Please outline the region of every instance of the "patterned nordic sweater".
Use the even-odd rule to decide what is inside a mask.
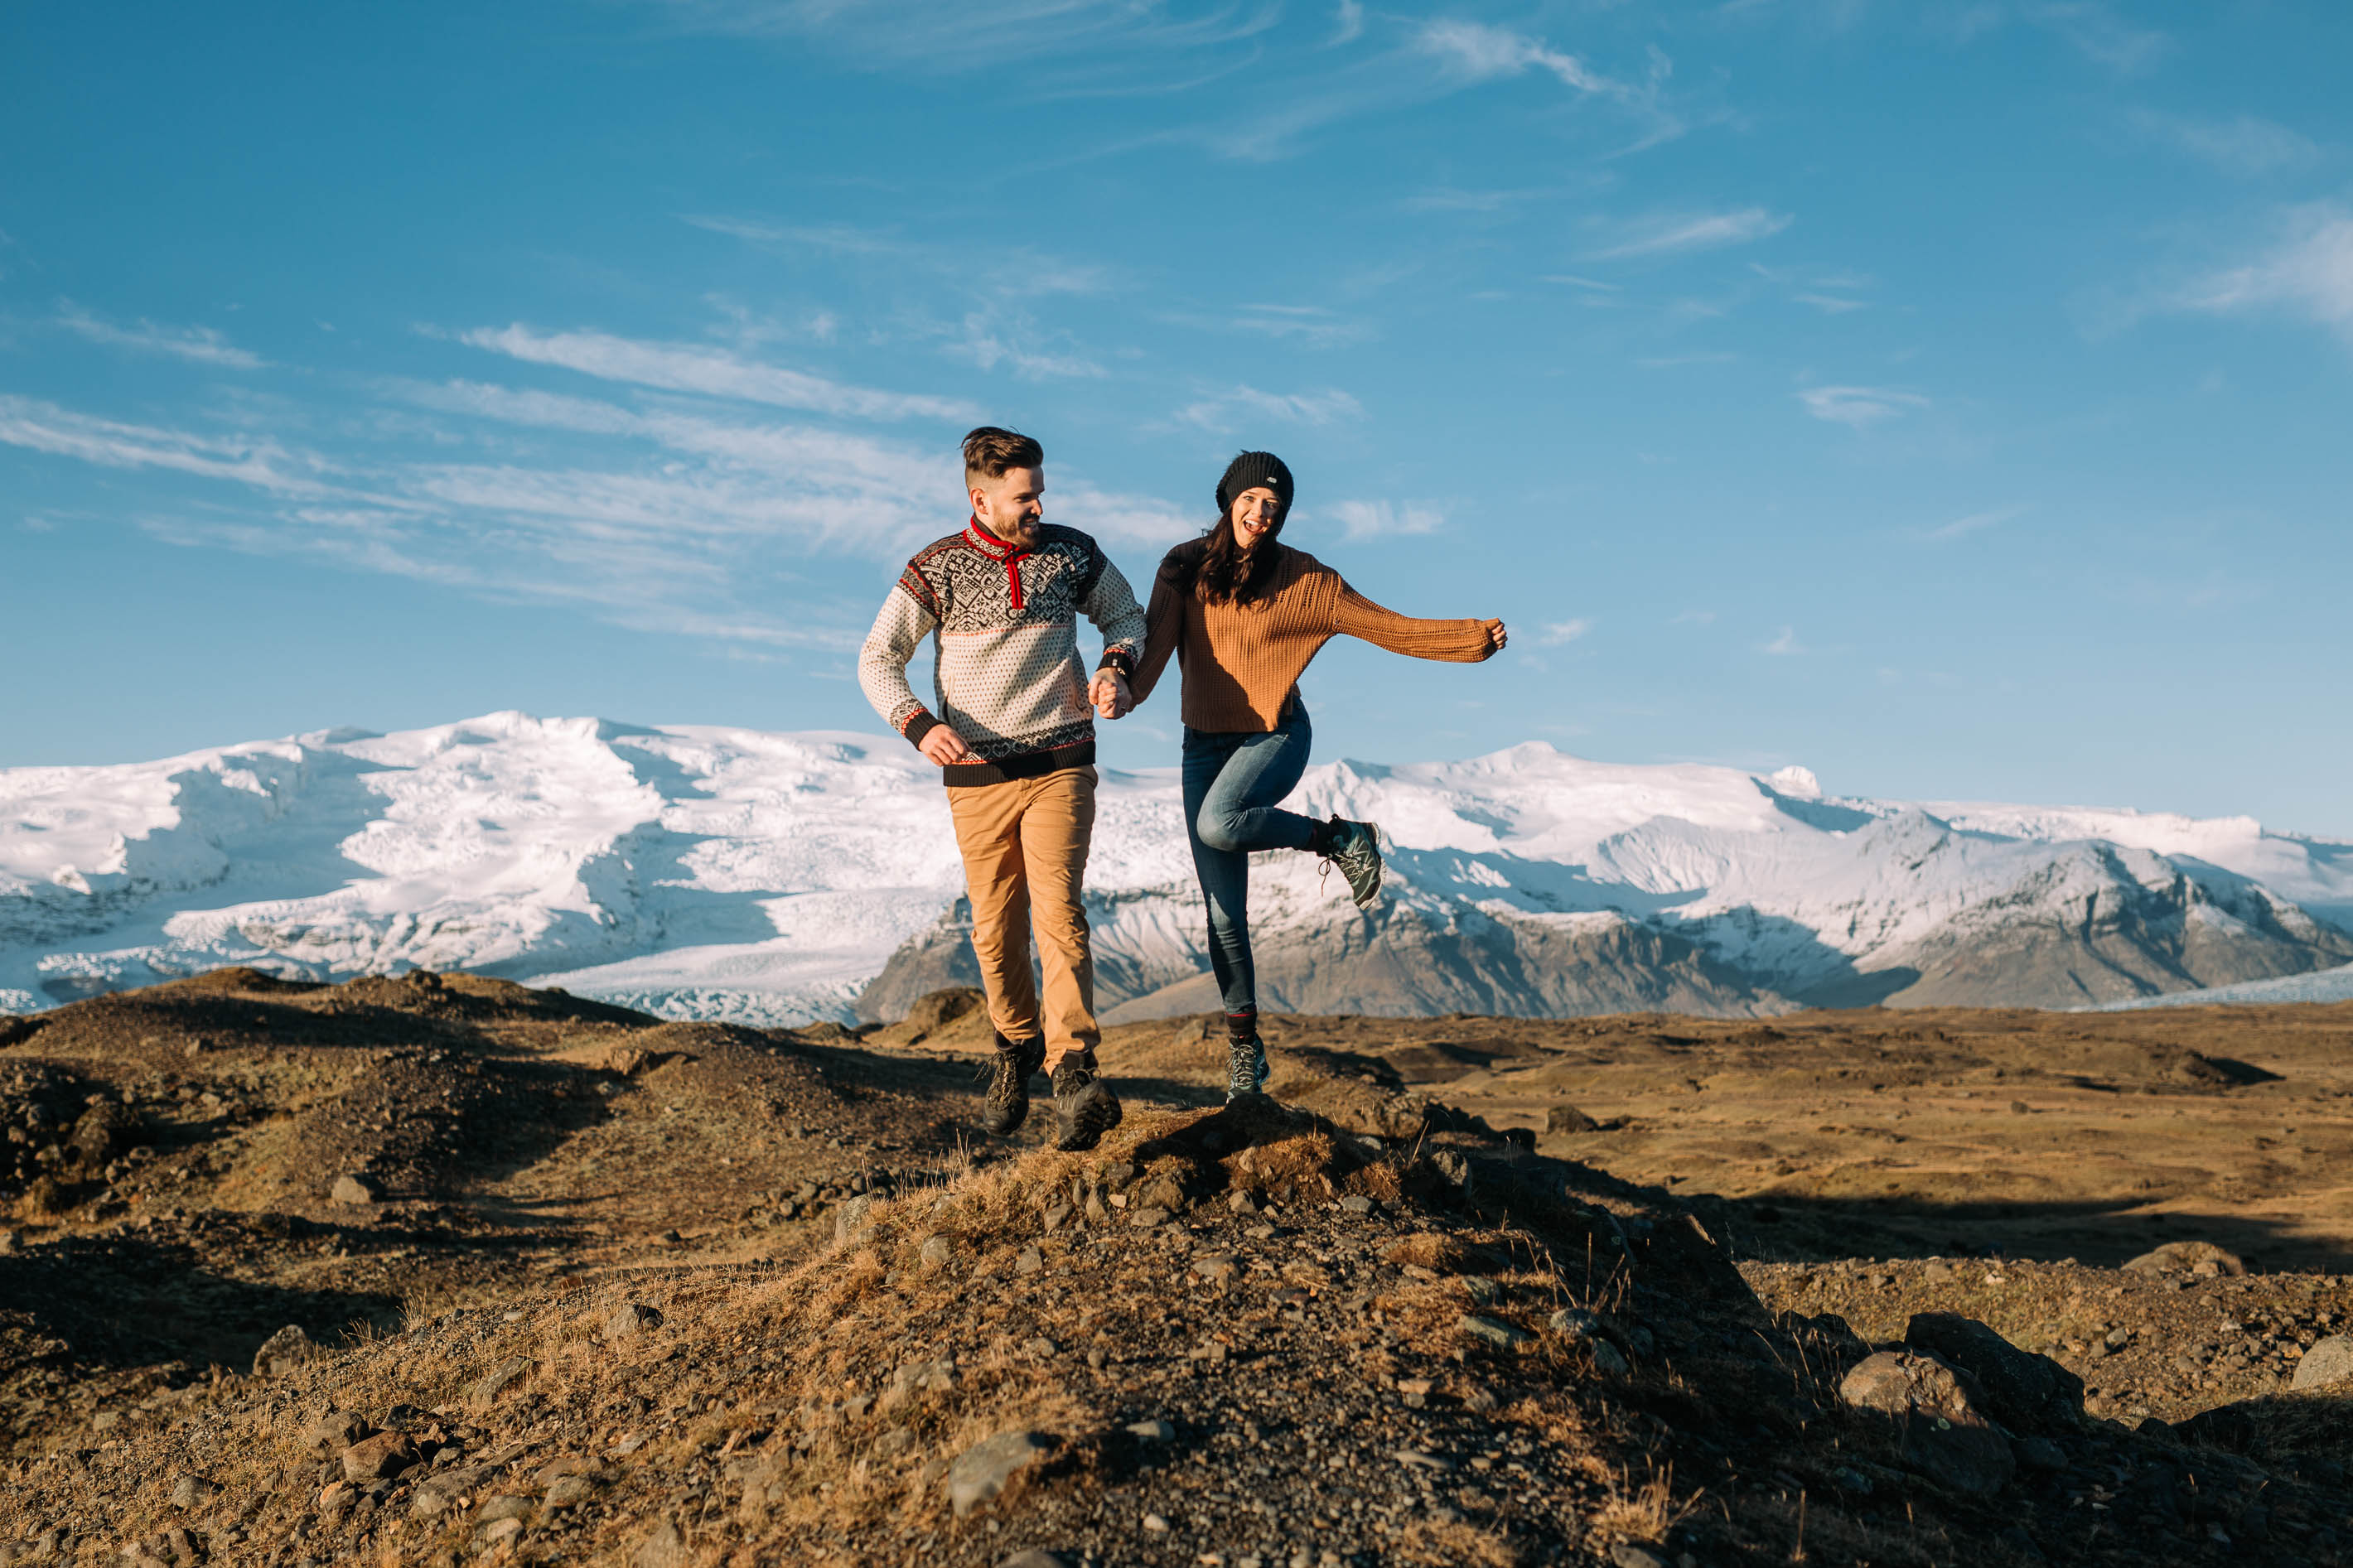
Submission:
[[[1093,763],[1093,717],[1077,644],[1076,617],[1082,613],[1102,632],[1106,643],[1099,667],[1132,673],[1142,650],[1145,618],[1128,583],[1091,536],[1065,526],[1042,525],[1034,547],[1024,551],[997,539],[975,520],[960,533],[935,542],[913,556],[890,593],[860,651],[860,686],[875,710],[915,745],[944,721],[981,760],[944,768],[944,782],[951,787],[987,784]],[[925,710],[908,683],[905,666],[926,636],[935,636],[935,689],[939,717]]]

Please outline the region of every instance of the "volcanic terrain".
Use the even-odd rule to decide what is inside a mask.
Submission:
[[[16,1208],[0,1258],[0,1562],[1174,1564],[2305,1563],[2344,1560],[2353,1435],[2344,1401],[2353,1225],[2339,1173],[2353,1130],[2353,1007],[2194,1008],[2117,1015],[1880,1009],[1753,1019],[1271,1018],[1272,1100],[1222,1105],[1222,1038],[1197,1017],[1120,1026],[1103,1048],[1130,1116],[1092,1154],[1052,1152],[1050,1114],[1001,1143],[976,1133],[988,1034],[969,992],[935,992],[889,1028],[772,1030],[678,1022],[455,973],[306,985],[232,969],[0,1023],[0,1182]]]

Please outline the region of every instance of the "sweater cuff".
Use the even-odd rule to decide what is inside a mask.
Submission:
[[[920,707],[907,719],[901,731],[907,741],[920,751],[922,742],[931,731],[938,727],[942,721]]]
[[[1135,670],[1135,659],[1124,648],[1112,647],[1105,650],[1097,667],[1098,671],[1105,669],[1113,670],[1124,679],[1132,679]]]

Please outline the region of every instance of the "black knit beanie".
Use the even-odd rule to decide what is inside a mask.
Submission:
[[[1291,471],[1279,457],[1264,451],[1244,451],[1235,456],[1218,485],[1217,499],[1220,518],[1229,516],[1233,499],[1252,488],[1262,486],[1273,490],[1278,500],[1274,521],[1278,527],[1286,518],[1293,499],[1293,480]]]

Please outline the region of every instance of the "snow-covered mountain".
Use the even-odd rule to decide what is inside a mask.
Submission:
[[[956,919],[960,876],[936,775],[904,744],[882,736],[634,726],[505,713],[392,736],[334,731],[125,766],[0,770],[0,1012],[34,1010],[76,996],[237,962],[317,978],[416,966],[479,969],[684,1016],[778,1022],[881,1014],[972,971]],[[1724,767],[1596,764],[1533,743],[1464,763],[1386,767],[1343,761],[1311,769],[1294,805],[1378,820],[1395,842],[1390,900],[1361,916],[1304,855],[1264,856],[1252,889],[1264,1003],[1318,1011],[1565,1013],[1635,1008],[1762,1015],[1809,1003],[2101,1005],[2326,971],[2353,961],[2353,844],[2266,833],[2252,819],[1825,797],[1802,768],[1758,777]],[[1173,772],[1105,774],[1091,872],[1102,1000],[1115,1018],[1213,1007]]]

